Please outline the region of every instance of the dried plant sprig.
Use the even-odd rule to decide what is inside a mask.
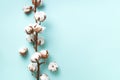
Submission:
[[[49,53],[48,50],[44,50],[38,51],[38,46],[40,46],[44,44],[44,39],[42,37],[38,37],[40,33],[42,33],[45,29],[45,27],[44,27],[40,24],[46,20],[46,13],[42,11],[37,12],[37,7],[41,5],[42,5],[43,1],[41,0],[32,0],[32,2],[33,6],[24,6],[23,11],[27,14],[33,11],[34,12],[34,16],[35,22],[34,24],[29,24],[29,25],[25,27],[25,31],[27,35],[26,40],[29,40],[27,41],[33,43],[33,46],[35,51],[33,55],[32,55],[30,59],[31,61],[32,62],[28,65],[28,69],[33,73],[31,74],[35,75],[37,80],[49,80],[49,78],[47,74],[41,74],[41,67],[40,69],[41,64],[45,64],[46,63],[46,59],[49,57]],[[48,67],[48,71],[49,70],[53,72],[53,71],[57,71],[58,70],[58,66],[56,62],[51,62]],[[23,48],[19,50],[19,53],[22,55],[26,55],[26,53],[28,49],[27,48]]]

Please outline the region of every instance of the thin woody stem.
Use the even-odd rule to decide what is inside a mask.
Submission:
[[[39,65],[44,64],[47,62],[42,62],[40,63],[39,64]]]
[[[35,36],[35,50],[37,53],[38,49],[37,50],[38,47],[37,43],[38,37],[38,33],[36,31]]]
[[[37,80],[39,80],[40,69],[40,65],[38,64],[40,64],[38,60],[36,60],[38,69],[37,72]]]
[[[35,36],[35,46],[34,47],[36,53],[38,50],[37,39],[38,41],[38,33],[36,31]],[[37,60],[36,59],[38,69],[37,72],[37,80],[39,80],[40,70],[40,64],[39,66],[40,62]],[[37,0],[35,0],[34,11],[35,14],[36,12],[36,8]],[[36,19],[35,22],[37,23]]]
[[[38,33],[35,33],[35,50],[37,53],[37,46],[39,45],[37,45]],[[35,14],[36,12],[36,6],[37,0],[35,0],[34,11]],[[37,21],[36,22],[37,24]]]
[[[34,12],[36,12],[36,8],[37,0],[35,0],[34,8]]]

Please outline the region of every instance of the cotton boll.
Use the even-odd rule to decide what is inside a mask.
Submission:
[[[49,70],[53,72],[58,70],[58,66],[56,62],[51,62],[48,67]]]
[[[35,24],[33,28],[34,31],[38,33],[41,31],[42,31],[42,26],[38,24]]]
[[[32,6],[24,6],[23,9],[24,13],[28,14],[29,13],[32,11]]]
[[[31,63],[28,65],[28,69],[32,72],[34,72],[38,70],[37,65],[37,63]]]
[[[34,42],[34,34],[30,34],[32,35],[27,35],[26,38],[27,41],[30,42]]]
[[[36,0],[36,6],[42,5],[43,1],[44,0]],[[35,0],[32,0],[32,4],[35,5]]]
[[[19,48],[19,52],[22,56],[26,55],[26,54],[28,50],[28,48],[24,47],[20,49]]]
[[[40,51],[41,57],[41,58],[45,59],[48,58],[48,50],[42,50]]]
[[[41,33],[42,32],[46,29],[46,27],[42,27]]]
[[[34,25],[30,24],[29,25],[25,27],[25,32],[28,34],[32,34],[33,32],[33,26]]]
[[[40,76],[40,80],[49,80],[49,78],[47,74],[43,74]]]
[[[46,18],[46,13],[42,11],[38,12],[36,12],[34,16],[36,20],[36,21],[43,22]]]
[[[45,42],[43,37],[40,37],[37,42],[38,45],[43,45],[44,43]]]
[[[37,41],[37,45],[40,45],[41,44],[41,40],[38,39]]]
[[[34,53],[31,57],[31,62],[36,62],[36,60],[40,60],[41,54],[38,52]]]

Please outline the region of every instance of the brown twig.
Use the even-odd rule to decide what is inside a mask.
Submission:
[[[37,0],[35,0],[34,8],[34,12],[36,12],[36,8],[37,6],[36,3],[37,5]]]
[[[39,80],[40,70],[40,64],[39,66],[40,62],[37,60],[36,59],[38,69],[37,72],[37,80]]]
[[[38,33],[36,31],[35,36],[35,50],[37,53],[38,49],[37,51],[38,46],[37,43],[38,37]]]
[[[47,62],[42,62],[38,65],[44,64]]]
[[[38,50],[37,39],[38,41],[38,33],[36,31],[34,38],[35,36],[34,40],[35,38],[35,44],[34,47],[36,53]],[[37,60],[36,59],[38,69],[37,72],[37,80],[39,80],[40,70],[40,65],[39,64],[41,63]],[[35,0],[34,11],[34,13],[36,13],[36,9],[37,5],[36,7],[37,0]],[[37,23],[36,19],[35,22]]]
[[[35,39],[34,37],[35,41],[35,44],[34,48],[37,53],[37,45],[38,47],[37,42],[38,33],[35,33]],[[34,11],[35,14],[36,12],[36,8],[37,0],[35,0]],[[37,23],[36,19],[35,22]]]

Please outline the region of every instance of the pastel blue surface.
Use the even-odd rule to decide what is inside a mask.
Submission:
[[[41,35],[45,37],[46,44],[39,49],[48,49],[50,53],[50,57],[49,61],[56,61],[59,65],[59,71],[56,73],[51,73],[51,72],[47,70],[47,66],[42,66],[42,68],[46,67],[42,71],[42,73],[47,73],[49,76],[51,80],[120,80],[120,0],[64,0],[45,0],[44,2],[44,6],[41,10],[45,11],[47,14],[47,20],[43,23],[42,23],[46,28],[45,32]],[[34,23],[33,13],[27,16],[23,13],[22,9],[25,4],[27,4],[31,5],[31,0],[1,0],[0,5],[0,46],[0,79],[3,80],[35,80],[27,68],[27,64],[28,65],[30,61],[30,57],[33,53],[34,51],[32,46],[27,42],[25,38],[26,34],[24,32],[24,27],[30,23]],[[18,49],[23,46],[27,46],[30,49],[28,55],[25,57],[21,57],[18,52]]]

